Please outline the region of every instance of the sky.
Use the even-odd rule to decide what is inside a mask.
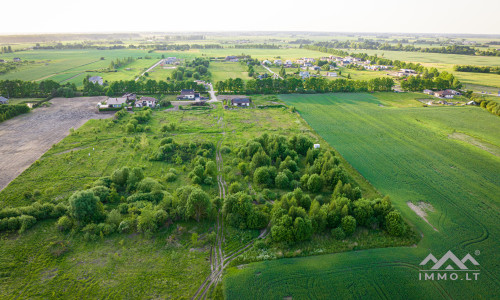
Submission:
[[[207,0],[203,1],[181,0],[142,0],[138,1],[124,0],[119,1],[97,0],[74,1],[68,0],[17,0],[4,2],[0,5],[1,17],[0,34],[26,33],[109,32],[184,31],[188,32],[229,31],[310,31],[333,32],[367,32],[436,33],[500,34],[500,0],[420,0],[416,1],[398,0],[358,0],[352,1],[318,0],[289,1],[277,0]]]

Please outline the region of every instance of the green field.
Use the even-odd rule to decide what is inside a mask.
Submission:
[[[221,81],[225,80],[229,78],[240,78],[244,80],[251,79],[249,78],[246,66],[236,62],[211,62],[209,68],[210,73],[211,71],[212,77],[211,77],[213,82]]]
[[[302,117],[356,169],[383,194],[388,194],[407,220],[422,232],[423,238],[417,248],[390,248],[298,259],[288,259],[252,264],[242,268],[231,269],[225,279],[225,294],[229,299],[261,298],[280,299],[284,297],[303,298],[322,298],[326,297],[347,298],[493,298],[500,293],[498,246],[500,238],[500,230],[497,225],[500,212],[498,200],[500,176],[498,172],[500,168],[500,123],[499,118],[477,107],[405,107],[415,95],[404,96],[399,100],[400,94],[369,94],[288,95],[280,97],[287,103],[297,108]],[[477,250],[481,273],[478,281],[418,281],[419,264],[431,251],[438,259],[450,249],[460,258]],[[410,201],[416,204],[421,201],[432,205],[435,212],[427,211],[427,219],[437,232],[406,205]]]

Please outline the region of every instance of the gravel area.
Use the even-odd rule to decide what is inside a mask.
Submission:
[[[98,114],[96,110],[96,104],[107,97],[82,97],[78,98],[55,98],[50,101],[50,107],[40,107],[27,114],[21,115],[0,124],[0,191],[4,188],[34,162],[42,156],[52,145],[57,143],[69,134],[70,128],[77,128],[81,126],[90,119],[102,119],[112,117],[112,114]]]

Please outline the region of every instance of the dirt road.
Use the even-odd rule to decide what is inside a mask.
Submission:
[[[95,108],[97,103],[106,97],[83,97],[79,98],[55,98],[50,101],[50,107],[40,107],[27,114],[16,117],[0,124],[0,191],[4,188],[34,162],[40,157],[54,144],[58,142],[69,134],[70,128],[77,128],[81,126],[90,119],[96,119],[109,118],[113,114],[97,114]]]

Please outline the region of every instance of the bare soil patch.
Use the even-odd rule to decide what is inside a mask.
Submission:
[[[437,228],[436,228],[428,221],[426,217],[427,215],[426,211],[434,212],[434,208],[431,204],[423,202],[418,202],[417,206],[415,204],[411,202],[407,202],[407,205],[419,216],[427,223],[437,232],[439,232]]]
[[[42,156],[53,144],[57,143],[69,134],[69,129],[73,128],[77,129],[90,119],[100,119],[109,118],[113,116],[112,114],[98,114],[96,110],[96,104],[106,97],[81,97],[79,98],[55,98],[50,101],[51,105],[48,107],[40,107],[27,114],[22,115],[6,121],[0,124],[0,191],[4,188],[34,162]]]
[[[492,144],[487,143],[466,134],[457,132],[455,132],[447,136],[450,137],[448,138],[459,140],[468,143],[492,154],[496,156],[500,157],[500,148]]]

